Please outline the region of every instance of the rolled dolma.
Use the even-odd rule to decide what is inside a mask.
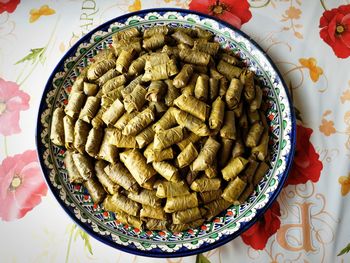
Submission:
[[[181,196],[173,197],[168,197],[164,208],[164,211],[168,213],[172,213],[177,211],[184,210],[190,208],[197,207],[198,205],[197,193],[192,193],[186,195],[182,194]]]
[[[140,149],[146,146],[152,142],[154,138],[155,134],[155,133],[151,125],[149,126],[139,133],[137,134],[135,138],[137,143]]]
[[[176,40],[181,43],[183,43],[192,47],[194,45],[194,41],[191,36],[190,36],[183,31],[178,30],[174,30],[176,31],[170,36]]]
[[[178,124],[181,126],[185,127],[192,132],[199,136],[207,136],[211,133],[210,132],[208,128],[204,122],[190,114],[180,110],[180,111],[175,112],[175,118]]]
[[[249,182],[250,183],[252,183],[254,176],[255,172],[257,169],[259,165],[259,163],[257,161],[250,159],[248,164],[244,172],[244,178],[242,176],[242,179],[244,179]]]
[[[172,29],[165,25],[161,26],[156,26],[145,29],[143,36],[145,38],[152,37],[150,36],[162,34],[163,35],[167,35],[171,30]]]
[[[105,172],[104,170],[107,165],[107,163],[101,160],[98,160],[95,164],[95,168],[96,176],[103,187],[107,193],[112,194],[110,195],[116,194],[119,188],[119,185],[114,183],[111,179]]]
[[[179,48],[175,46],[164,45],[161,52],[166,53],[169,57],[173,57],[177,59],[178,59],[179,55]]]
[[[166,130],[173,127],[177,125],[177,122],[175,116],[179,110],[177,108],[171,107],[163,114],[163,115],[152,127],[155,132],[158,132],[162,130]]]
[[[102,119],[106,125],[112,125],[123,115],[125,111],[123,103],[118,99],[116,99],[110,107],[103,113],[102,118]]]
[[[166,91],[166,85],[163,81],[159,80],[155,81],[152,81],[149,87],[148,88],[147,92],[144,97],[145,97],[146,100],[156,102],[161,100]]]
[[[249,120],[249,123],[252,124],[256,122],[260,121],[260,115],[258,111],[247,111],[247,113],[246,113]]]
[[[131,81],[129,83],[121,92],[121,93],[123,97],[124,98],[133,91],[134,88],[139,84],[140,84],[142,79],[143,75],[140,75],[138,76]]]
[[[146,181],[147,181],[157,173],[153,168],[152,166],[148,165],[145,158],[138,150],[134,149],[135,150],[130,150],[123,152],[119,155],[121,160],[140,186],[143,186]]]
[[[97,93],[99,89],[99,86],[98,88],[97,84],[90,83],[86,82],[84,82],[83,87],[84,94],[88,96],[95,96]]]
[[[238,157],[234,158],[231,158],[227,165],[221,170],[223,177],[226,181],[233,179],[238,176],[239,173],[244,170],[244,169],[248,163],[248,162],[249,161],[242,157]]]
[[[168,223],[168,221],[164,220],[151,219],[147,219],[146,222],[146,229],[151,230],[162,230],[167,229]]]
[[[131,113],[133,111],[140,111],[145,103],[146,101],[145,96],[147,93],[147,91],[142,85],[138,84],[133,90],[132,92],[124,97],[124,104],[125,110],[129,113]]]
[[[105,94],[125,84],[127,80],[126,79],[125,75],[120,75],[108,80],[102,87],[102,93]]]
[[[194,96],[198,99],[202,101],[207,101],[209,96],[209,78],[207,75],[203,74],[201,74],[197,79],[196,84],[194,90]]]
[[[213,78],[219,80],[225,77],[214,68],[216,67],[210,67],[209,71],[210,73],[210,78]]]
[[[111,163],[115,163],[118,157],[118,148],[114,145],[110,144],[111,137],[112,139],[114,135],[114,129],[107,128],[104,130],[104,134],[100,149],[99,150],[98,157]]]
[[[181,93],[186,95],[190,95],[194,96],[194,91],[196,84],[197,80],[199,76],[197,73],[193,73],[190,79],[186,85],[181,89]]]
[[[234,141],[229,139],[223,138],[221,140],[221,145],[219,157],[219,167],[221,168],[225,166],[232,155],[232,148]]]
[[[254,74],[252,71],[248,70],[244,70],[240,76],[241,81],[244,85],[244,92],[243,92],[245,99],[249,102],[251,102],[255,97],[255,93],[254,78]]]
[[[210,56],[215,56],[217,53],[219,49],[220,45],[218,42],[205,42],[195,41],[194,44],[194,50],[198,50],[206,53],[212,55]]]
[[[255,85],[255,95],[254,99],[250,102],[250,111],[255,111],[260,108],[262,101],[263,92],[262,92],[261,88],[257,85]]]
[[[75,124],[74,129],[74,142],[73,144],[75,149],[80,153],[84,153],[85,151],[85,147],[87,140],[88,135],[90,130],[90,125],[83,121],[79,119],[78,119]]]
[[[82,92],[84,88],[84,83],[87,79],[87,73],[89,66],[86,66],[88,67],[82,69],[80,73],[75,80],[71,88],[71,92]]]
[[[235,115],[236,118],[240,118],[243,114],[243,106],[244,104],[242,100],[241,101],[238,105],[233,111],[234,111]]]
[[[200,51],[188,49],[181,49],[179,53],[179,56],[181,60],[187,63],[199,65],[207,66],[209,62],[210,58],[210,55],[206,53]]]
[[[151,218],[161,220],[166,220],[166,215],[162,207],[157,207],[146,205],[142,205],[142,210],[141,208],[140,215],[141,219],[146,218]]]
[[[105,173],[109,176],[110,180],[124,188],[125,190],[129,191],[129,194],[134,193],[138,193],[139,189],[139,186],[134,178],[123,164],[119,162],[115,163],[117,164],[111,164],[105,167],[104,169]],[[137,201],[135,200],[131,198],[132,200]]]
[[[124,195],[118,193],[113,195],[108,195],[105,199],[103,203],[103,206],[105,210],[118,213],[120,210],[130,215],[135,216],[139,216],[139,212],[141,207],[138,203],[131,200],[124,196]]]
[[[116,77],[118,74],[118,72],[114,69],[116,68],[112,68],[109,70],[99,78],[97,80],[98,85],[101,86],[102,86],[109,80]]]
[[[133,76],[137,76],[141,74],[144,70],[145,65],[146,61],[147,60],[149,55],[148,54],[144,54],[133,61],[130,65],[128,71],[128,75]]]
[[[80,174],[75,165],[72,157],[74,153],[73,151],[69,150],[68,149],[65,153],[64,162],[67,172],[70,184],[71,183],[81,183],[85,180],[84,179]]]
[[[203,224],[205,220],[203,219],[199,219],[192,222],[184,224],[171,224],[169,227],[169,229],[173,232],[180,232],[186,230],[190,228],[196,228],[202,225],[204,225]]]
[[[189,195],[190,193],[188,187],[185,183],[181,181],[179,182],[164,181],[159,184],[158,183],[157,189],[156,196],[160,198],[164,198],[175,197],[185,195]]]
[[[96,177],[92,177],[83,183],[84,186],[88,191],[94,203],[101,203],[104,199],[106,195],[106,193],[104,189],[101,184]]]
[[[186,175],[186,181],[188,185],[191,185],[194,180],[198,177],[200,172],[196,171],[192,171],[190,168],[188,172]]]
[[[230,181],[226,188],[224,190],[222,196],[224,199],[231,203],[233,203],[238,200],[239,196],[241,195],[245,188],[247,183],[240,178],[238,177],[237,176],[234,180]]]
[[[131,119],[137,115],[137,112],[133,112],[129,113],[127,112],[123,114],[117,121],[114,125],[114,127],[120,130],[123,130],[124,128]]]
[[[183,211],[178,211],[173,213],[172,216],[172,220],[174,224],[180,224],[192,222],[201,218],[201,216],[200,209],[197,207],[193,207],[195,208],[190,208]]]
[[[248,147],[253,147],[257,146],[260,140],[262,134],[264,130],[264,128],[259,122],[255,122],[250,128],[246,139],[245,141],[245,145]],[[266,136],[265,139],[266,141]]]
[[[161,205],[161,200],[160,198],[156,196],[156,191],[152,190],[142,189],[139,193],[135,192],[129,192],[128,194],[128,198],[143,205],[147,205],[153,207],[160,207]]]
[[[134,135],[123,135],[121,131],[117,129],[114,129],[113,134],[110,139],[110,144],[114,145],[119,148],[137,148],[137,142]]]
[[[181,94],[179,90],[178,89],[174,87],[173,82],[173,81],[169,79],[164,81],[164,82],[167,86],[167,91],[164,98],[165,104],[169,107],[173,106],[173,101]]]
[[[99,109],[100,105],[100,99],[92,96],[89,96],[86,101],[84,106],[81,111],[78,118],[88,123],[90,123],[93,118],[96,114]]]
[[[213,77],[209,78],[209,101],[212,102],[218,97],[219,93],[219,80],[215,78],[211,78]]]
[[[146,148],[144,152],[144,156],[146,157],[147,161],[147,163],[154,162],[160,162],[166,160],[173,159],[174,157],[174,152],[172,148],[170,147],[167,148],[160,151],[155,151],[154,148],[154,144],[152,141]]]
[[[112,90],[107,92],[101,96],[101,108],[109,109],[107,108],[117,99],[122,100],[123,98],[121,92],[124,88],[124,86],[122,85]]]
[[[210,107],[204,102],[190,95],[185,95],[183,94],[174,100],[174,104],[184,111],[187,112],[203,121],[204,121],[208,118],[209,114]]]
[[[197,158],[198,154],[197,150],[196,149],[193,144],[194,143],[189,143],[180,153],[177,157],[177,164],[180,169],[189,165]]]
[[[185,87],[188,82],[190,79],[193,73],[193,66],[189,64],[185,64],[182,68],[181,70],[176,76],[173,81],[173,85],[177,88],[179,89]]]
[[[207,220],[211,220],[212,218],[216,216],[223,211],[230,207],[231,203],[222,198],[219,198],[209,203],[204,206],[207,210],[207,212],[206,216]]]
[[[118,31],[117,33],[113,35],[113,42],[118,42],[118,40],[124,39],[128,40],[134,37],[135,37],[139,36],[140,32],[139,32],[138,28],[134,27],[122,31]]]
[[[197,141],[201,139],[201,137],[192,132],[190,132],[188,136],[178,143],[177,142],[177,146],[183,151],[186,148],[188,144],[193,143],[193,144],[197,142]]]
[[[229,86],[229,84],[228,80],[224,77],[220,79],[219,82],[219,96],[225,96],[226,93]]]
[[[130,120],[128,124],[124,127],[123,131],[123,135],[135,135],[142,131],[144,129],[155,120],[155,115],[153,109],[149,108],[146,108],[146,109],[139,113],[133,118]]]
[[[229,80],[233,79],[234,78],[238,78],[242,71],[242,69],[238,67],[232,65],[228,63],[222,59],[218,62],[217,66],[217,70]]]
[[[214,161],[212,165],[211,165],[207,168],[204,170],[204,174],[209,178],[213,178],[218,176],[217,164],[218,163]]]
[[[207,204],[215,200],[220,199],[220,198],[222,194],[222,190],[220,189],[217,190],[209,191],[199,193],[200,198],[203,204]]]
[[[78,117],[79,113],[85,102],[86,97],[84,93],[80,92],[71,92],[69,96],[68,103],[65,108],[65,110],[64,110],[67,115],[74,119]]]
[[[104,126],[104,121],[103,123],[102,116],[103,114],[107,109],[103,107],[101,107],[98,111],[94,118],[91,121],[92,126],[95,128],[99,128],[103,126]]]
[[[166,130],[162,130],[155,134],[154,141],[154,150],[159,151],[160,151],[173,145],[179,142],[183,139],[184,135],[182,126],[178,126]]]
[[[255,158],[261,161],[264,161],[266,158],[268,154],[268,147],[269,137],[268,130],[265,130],[262,135],[260,141],[260,143],[256,146],[252,148],[251,153]]]
[[[239,79],[233,78],[230,83],[229,87],[227,90],[225,98],[227,105],[229,109],[235,109],[238,105],[240,101],[241,97],[242,89],[243,91],[243,86]]]
[[[211,165],[216,157],[216,155],[220,147],[220,143],[219,143],[212,138],[210,136],[206,141],[198,156],[194,161],[191,166],[192,171],[203,171]]]
[[[245,202],[248,198],[254,191],[254,187],[253,184],[248,184],[245,189],[239,197],[238,202],[241,204]]]
[[[238,65],[239,63],[239,59],[235,57],[225,53],[221,53],[220,56],[221,59],[228,63],[232,65]]]
[[[118,57],[116,63],[115,61],[116,69],[117,71],[121,73],[125,73],[127,72],[132,61],[136,53],[134,49],[130,48],[132,49],[126,50],[122,50]]]
[[[104,129],[99,128],[92,128],[89,132],[86,143],[85,147],[85,151],[92,157],[96,158],[98,155],[103,138],[104,135],[103,130]]]
[[[236,133],[235,115],[233,111],[227,111],[225,112],[224,123],[220,131],[220,136],[226,139],[229,139],[234,140],[237,138]]]
[[[65,114],[63,109],[61,108],[56,108],[53,113],[51,127],[50,138],[53,143],[59,146],[64,146],[65,144],[65,137],[64,120]]]
[[[212,191],[220,189],[221,184],[221,180],[218,178],[211,178],[211,179],[204,176],[200,178],[198,178],[192,182],[192,183],[190,186],[191,189],[196,192],[201,192]]]
[[[215,101],[213,102],[209,119],[209,127],[212,129],[216,129],[220,128],[224,120],[225,112],[225,102],[220,98],[222,97],[217,97]]]
[[[133,216],[128,214],[121,211],[117,211],[116,214],[116,219],[120,221],[121,223],[132,226],[136,228],[141,229],[143,228],[143,223],[139,217]]]
[[[156,101],[154,102],[149,102],[149,107],[154,109],[156,116],[157,117],[162,116],[168,109],[168,108],[164,102],[162,101]]]
[[[197,27],[196,26],[193,30],[196,32],[196,36],[200,38],[204,38],[210,40],[214,37],[213,33],[210,32],[201,28]]]
[[[154,161],[152,164],[154,169],[162,176],[169,181],[171,181],[175,182],[180,180],[179,175],[178,169],[174,166],[169,163],[164,161],[158,162]]]
[[[105,59],[103,60],[97,61],[91,65],[90,66],[87,72],[87,78],[90,80],[96,80],[104,74],[109,70],[115,67],[116,63],[114,59]]]
[[[249,125],[248,122],[248,120],[246,112],[243,112],[241,116],[238,121],[238,126],[243,129],[241,130],[244,131],[244,129],[247,129]],[[242,134],[244,134],[243,131]],[[243,138],[245,138],[244,135]]]
[[[94,173],[93,160],[89,157],[86,155],[78,153],[74,153],[72,156],[72,157],[74,164],[78,171],[80,175],[84,180],[88,180],[89,178],[93,177]]]
[[[269,167],[267,163],[263,162],[261,162],[258,167],[254,175],[253,184],[255,186],[259,184],[259,183],[265,175],[269,169]]]
[[[232,158],[235,158],[241,156],[245,153],[245,147],[241,139],[239,137],[235,143],[235,144],[232,151]]]
[[[148,38],[144,38],[142,47],[147,50],[155,50],[164,46],[165,44],[165,40],[166,40],[165,36],[161,34],[156,34],[158,35],[154,35]]]

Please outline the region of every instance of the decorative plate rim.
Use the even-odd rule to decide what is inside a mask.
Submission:
[[[38,110],[35,140],[36,140],[36,148],[41,166],[42,173],[46,183],[57,201],[69,217],[85,231],[91,236],[100,241],[112,247],[132,254],[149,257],[159,257],[163,258],[168,257],[181,257],[188,256],[214,249],[232,240],[241,234],[249,228],[260,218],[276,199],[282,189],[290,170],[294,157],[296,138],[296,122],[295,115],[288,89],[282,76],[276,66],[271,59],[261,47],[249,36],[240,30],[231,25],[226,22],[214,17],[198,12],[190,10],[177,8],[153,8],[151,9],[146,9],[130,13],[116,17],[100,25],[78,40],[64,55],[59,61],[50,75],[43,91]],[[65,61],[74,54],[82,43],[87,43],[95,33],[112,24],[133,16],[144,15],[150,13],[157,13],[172,12],[189,14],[193,14],[203,18],[211,19],[224,26],[230,29],[250,42],[251,45],[262,54],[275,72],[285,91],[290,113],[291,130],[289,135],[290,139],[290,149],[289,154],[285,156],[286,167],[277,187],[270,196],[264,207],[257,209],[256,214],[250,221],[246,223],[231,235],[225,235],[213,243],[205,243],[199,247],[194,249],[189,248],[184,251],[179,250],[174,252],[166,252],[164,251],[158,252],[143,250],[121,245],[105,238],[91,228],[87,228],[85,223],[78,219],[74,213],[68,209],[63,199],[61,199],[56,187],[50,181],[45,162],[43,156],[44,150],[42,146],[40,129],[42,130],[41,117],[46,107],[46,96],[51,89],[53,80],[61,65],[64,65]]]

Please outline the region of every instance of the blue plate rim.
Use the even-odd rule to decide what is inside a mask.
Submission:
[[[36,148],[41,167],[42,173],[46,183],[50,189],[55,198],[66,213],[74,222],[91,236],[101,242],[119,250],[136,255],[148,257],[165,258],[183,257],[205,252],[214,249],[227,243],[243,233],[255,223],[266,211],[276,199],[281,191],[290,171],[293,161],[295,151],[296,137],[296,121],[294,109],[287,86],[279,70],[265,51],[249,36],[241,30],[222,20],[212,16],[199,12],[186,9],[176,8],[151,8],[125,14],[112,19],[98,26],[82,37],[69,49],[56,65],[49,78],[45,86],[40,102],[37,117],[36,133],[35,134]],[[201,17],[212,19],[233,30],[250,41],[252,45],[264,55],[274,70],[281,81],[286,93],[289,105],[291,124],[291,131],[290,135],[291,145],[291,149],[289,154],[286,158],[286,168],[277,188],[273,193],[265,206],[257,211],[256,215],[252,220],[248,222],[240,229],[232,235],[224,236],[219,240],[213,243],[206,243],[200,247],[192,250],[169,252],[162,252],[144,251],[117,244],[104,238],[90,228],[86,228],[85,224],[76,218],[75,214],[68,209],[47,176],[47,171],[43,156],[43,145],[41,141],[41,132],[42,128],[41,121],[41,115],[43,114],[46,104],[46,94],[50,91],[51,84],[57,71],[62,63],[75,52],[81,43],[89,41],[92,35],[103,28],[111,24],[135,15],[146,14],[152,12],[157,12],[161,13],[168,12],[177,12],[197,15]]]

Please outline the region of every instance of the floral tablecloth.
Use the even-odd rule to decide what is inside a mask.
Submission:
[[[240,28],[258,42],[278,66],[289,87],[294,103],[297,119],[297,138],[296,153],[292,171],[278,199],[259,221],[241,236],[221,247],[197,256],[197,262],[279,262],[349,262],[350,236],[350,35],[350,1],[262,0],[129,0],[99,1],[95,0],[39,1],[0,0],[0,245],[0,262],[187,262],[196,262],[196,256],[174,259],[154,259],[131,255],[111,248],[90,237],[73,223],[49,192],[42,176],[35,149],[36,117],[41,96],[46,82],[53,69],[65,52],[82,36],[103,22],[128,12],[155,7],[175,7],[195,10],[216,16]]]

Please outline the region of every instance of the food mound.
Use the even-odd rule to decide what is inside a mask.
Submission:
[[[114,33],[111,47],[100,51],[93,59],[93,63],[82,70],[72,86],[66,107],[53,110],[50,139],[56,145],[66,148],[64,161],[70,182],[84,185],[95,203],[101,204],[104,210],[114,212],[119,221],[140,229],[180,231],[201,225],[232,205],[245,202],[268,170],[268,152],[269,128],[265,117],[263,93],[255,74],[245,66],[243,62],[230,51],[222,49],[212,33],[199,28],[172,28],[164,25],[149,28],[141,32],[137,27]]]

